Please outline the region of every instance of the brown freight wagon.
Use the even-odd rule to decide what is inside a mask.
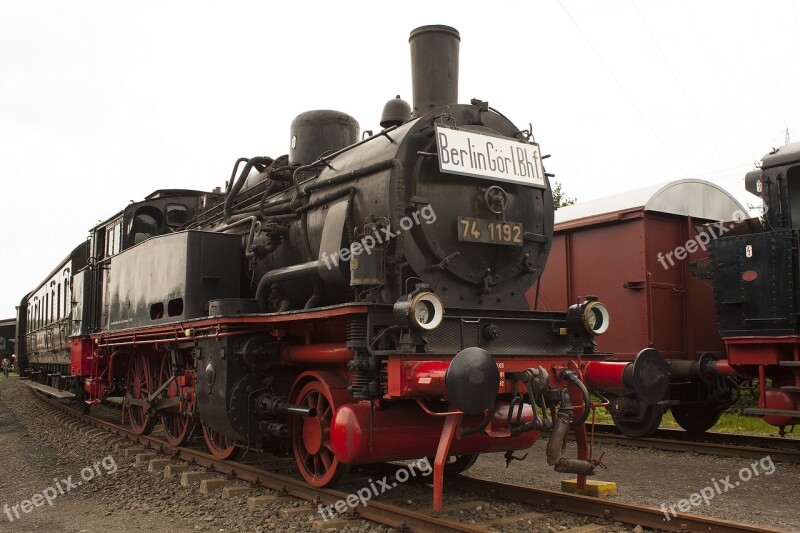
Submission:
[[[669,399],[678,422],[687,429],[703,432],[714,424],[731,399],[730,388],[723,383],[706,383],[701,375],[701,364],[724,356],[724,345],[718,333],[711,282],[702,275],[707,258],[706,242],[724,233],[725,227],[712,226],[702,229],[704,224],[745,218],[745,209],[732,195],[713,183],[695,179],[685,179],[557,209],[555,216],[555,230],[551,253],[539,285],[535,285],[526,293],[531,307],[546,310],[564,309],[587,295],[597,295],[610,310],[610,329],[596,340],[600,350],[614,353],[617,360],[632,360],[644,348],[656,348],[670,363],[672,376]],[[611,411],[619,428],[627,434],[645,434],[654,431],[661,419],[663,408],[641,406],[634,397],[612,397]]]

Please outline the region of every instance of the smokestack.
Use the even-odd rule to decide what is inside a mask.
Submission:
[[[460,34],[456,29],[443,25],[429,25],[417,28],[412,31],[409,38],[411,53],[413,100],[413,112],[412,117],[416,118],[425,114],[435,107],[458,103],[458,79]]]

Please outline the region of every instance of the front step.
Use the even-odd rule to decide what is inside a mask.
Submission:
[[[75,394],[70,392],[64,391],[51,387],[34,382],[29,382],[25,384],[32,388],[56,398],[61,399],[71,399],[75,398]]]

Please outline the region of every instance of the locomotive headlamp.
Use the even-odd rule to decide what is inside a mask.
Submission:
[[[412,293],[403,297],[394,304],[394,315],[398,322],[402,326],[410,326],[425,331],[430,331],[436,329],[442,323],[444,316],[444,307],[440,298],[434,293],[429,291],[424,288],[419,288]]]
[[[596,335],[606,332],[609,326],[610,316],[607,307],[598,301],[594,301],[585,306],[583,314],[585,326],[588,330]]]
[[[598,301],[597,297],[588,295],[585,301],[570,307],[567,314],[567,327],[570,332],[575,333],[587,333],[593,335],[600,335],[607,331],[610,324],[610,315],[606,306]]]

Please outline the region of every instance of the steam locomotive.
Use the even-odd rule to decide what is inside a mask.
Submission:
[[[599,462],[589,456],[585,427],[592,389],[634,391],[645,376],[649,392],[666,388],[665,362],[655,350],[644,350],[633,363],[605,361],[592,339],[609,328],[609,310],[595,297],[587,297],[564,312],[530,311],[525,295],[545,266],[553,234],[553,199],[541,152],[530,131],[519,128],[485,101],[457,104],[459,32],[447,26],[423,26],[410,33],[414,109],[398,97],[385,104],[379,133],[360,138],[357,120],[344,113],[328,110],[304,112],[292,122],[288,156],[239,158],[224,191],[159,190],[104,221],[18,307],[20,363],[26,365],[34,388],[55,396],[74,399],[83,410],[100,403],[120,404],[135,433],[148,434],[159,421],[169,444],[183,446],[199,427],[211,454],[230,460],[244,449],[292,449],[300,474],[313,486],[329,486],[343,479],[351,465],[434,456],[434,504],[441,509],[443,474],[469,468],[479,453],[505,452],[507,463],[535,442],[541,429],[552,430],[546,459],[558,471],[590,476]],[[565,458],[562,448],[570,428],[575,430],[579,458]]]
[[[758,407],[745,409],[745,414],[758,416],[784,433],[786,427],[800,423],[800,311],[798,294],[800,265],[800,143],[792,143],[772,151],[763,157],[760,168],[747,173],[745,180],[746,190],[762,199],[764,207],[763,218],[727,223],[728,233],[709,244],[709,271],[713,284],[718,327],[725,344],[727,359],[715,364],[728,375],[749,380],[758,378],[759,390]]]

